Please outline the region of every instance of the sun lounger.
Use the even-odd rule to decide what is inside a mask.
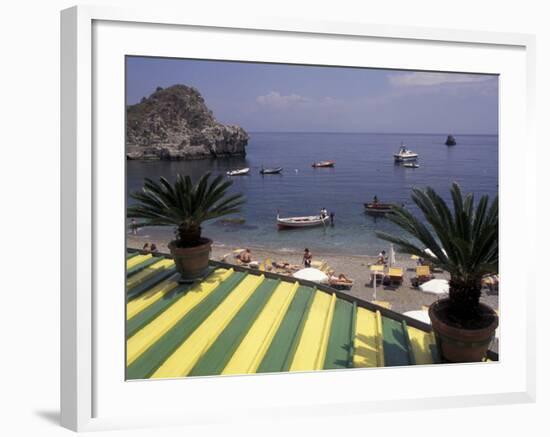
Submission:
[[[285,263],[271,262],[272,271],[276,272],[274,273],[282,274],[286,275],[294,273],[301,269],[303,267],[300,265],[295,265],[287,263]],[[284,267],[282,266],[287,265]]]
[[[433,275],[431,274],[430,267],[425,265],[421,265],[421,266],[416,267],[416,277],[412,278],[411,281],[413,286],[417,287],[421,284],[430,280],[433,278]]]
[[[328,261],[322,260],[313,260],[310,267],[315,268],[327,274],[328,274],[331,269],[327,262]]]
[[[401,285],[403,281],[404,275],[403,269],[398,267],[390,267],[388,273],[389,280],[390,284],[395,285]]]
[[[370,276],[371,285],[372,285],[375,277],[376,277],[377,284],[382,283],[383,280],[385,275],[384,272],[384,265],[372,264],[369,269],[371,273]]]
[[[347,280],[339,279],[339,278],[335,276],[331,275],[329,275],[329,285],[334,288],[341,290],[347,290],[351,289],[354,283],[355,282],[351,279]]]

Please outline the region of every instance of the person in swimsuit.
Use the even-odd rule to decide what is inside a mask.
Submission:
[[[305,248],[303,256],[303,262],[305,267],[307,268],[311,267],[312,255],[312,254],[308,248]]]

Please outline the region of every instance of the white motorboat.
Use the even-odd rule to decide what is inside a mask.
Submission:
[[[322,225],[326,225],[329,223],[330,219],[329,215],[322,217],[319,215],[314,216],[292,217],[281,218],[278,213],[277,218],[277,225],[279,229],[292,228],[296,228],[313,227]]]
[[[245,175],[249,173],[250,169],[248,168],[241,168],[243,169],[239,169],[226,172],[228,176],[234,176]]]
[[[411,150],[407,149],[405,145],[402,143],[400,148],[398,152],[393,155],[396,162],[413,161],[417,159],[418,158],[418,154],[411,151]]]

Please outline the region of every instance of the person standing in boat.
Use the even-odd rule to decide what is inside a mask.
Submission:
[[[324,208],[321,209],[320,216],[322,219],[328,216],[328,212],[326,208],[322,207]]]
[[[378,199],[377,195],[374,195],[373,202],[374,205],[377,205],[378,203]]]
[[[305,248],[303,256],[303,261],[305,268],[307,268],[311,267],[312,258],[312,254],[310,250],[307,248]]]

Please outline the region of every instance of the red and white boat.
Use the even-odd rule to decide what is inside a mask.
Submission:
[[[312,216],[293,217],[289,217],[281,218],[277,213],[277,225],[279,229],[296,228],[303,228],[319,226],[325,226],[329,223],[330,219],[329,215],[322,217],[320,215]]]
[[[379,214],[383,214],[391,212],[393,208],[392,204],[381,203],[377,202],[370,202],[368,203],[364,203],[364,206],[367,213]]]
[[[322,161],[314,163],[312,165],[313,168],[317,168],[334,167],[335,165],[335,161]]]

